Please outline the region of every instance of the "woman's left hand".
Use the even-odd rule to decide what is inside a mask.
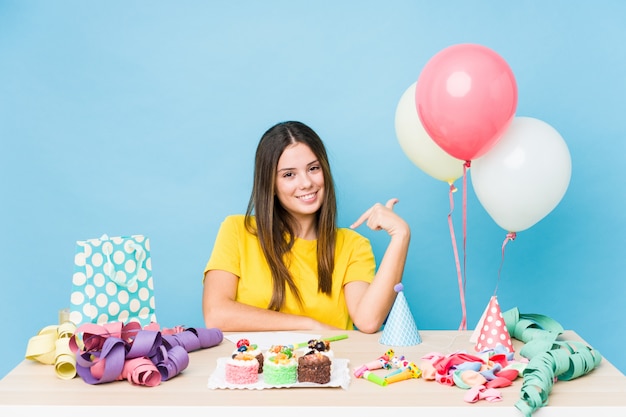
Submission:
[[[399,201],[397,198],[391,198],[384,206],[380,203],[376,203],[362,214],[357,221],[356,221],[350,226],[353,230],[365,222],[368,227],[373,230],[384,230],[391,236],[400,233],[410,234],[408,224],[396,213],[393,210],[394,205]]]

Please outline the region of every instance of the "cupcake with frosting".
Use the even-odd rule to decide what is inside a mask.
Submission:
[[[255,356],[245,353],[239,353],[228,359],[225,365],[225,379],[227,383],[241,385],[257,383],[258,379],[258,373],[259,363]]]
[[[318,384],[326,384],[330,382],[331,378],[333,352],[330,347],[330,342],[322,340],[314,340],[308,341],[308,349],[306,353],[298,358],[298,382],[310,382]]]
[[[259,364],[258,373],[263,373],[264,355],[260,348],[255,344],[251,344],[248,339],[239,339],[236,344],[237,348],[232,354],[233,357],[238,354],[243,353],[253,356],[256,358]]]
[[[275,345],[269,348],[264,359],[263,372],[265,383],[269,385],[287,385],[297,383],[297,374],[298,362],[291,346]]]

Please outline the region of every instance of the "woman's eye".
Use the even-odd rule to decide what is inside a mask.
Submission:
[[[310,169],[312,171],[319,170],[320,168],[320,166],[316,165],[315,166],[311,166]]]

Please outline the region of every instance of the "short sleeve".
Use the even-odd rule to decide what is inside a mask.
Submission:
[[[338,241],[338,250],[336,258],[336,267],[339,271],[343,270],[343,285],[349,282],[356,281],[364,281],[370,283],[374,280],[376,265],[374,254],[370,241],[366,238],[358,233],[350,229],[340,229],[340,237]]]
[[[239,277],[241,276],[241,241],[243,238],[244,229],[243,215],[233,215],[225,218],[221,224],[216,237],[210,258],[205,268],[203,276],[210,270],[222,270],[230,272]]]

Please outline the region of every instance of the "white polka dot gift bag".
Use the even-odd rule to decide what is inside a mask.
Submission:
[[[77,241],[70,304],[70,320],[77,326],[86,323],[102,324],[116,322],[127,323],[133,321],[139,322],[143,326],[156,321],[153,282],[149,238],[142,235],[111,237],[104,235],[100,238]]]

